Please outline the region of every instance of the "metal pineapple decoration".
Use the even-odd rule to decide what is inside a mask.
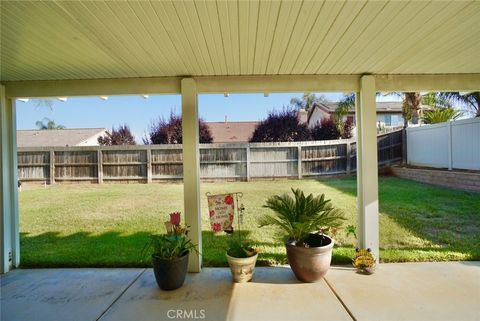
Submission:
[[[358,246],[355,250],[355,254],[352,260],[352,263],[359,273],[366,274],[371,274],[375,272],[376,261],[374,256],[370,248],[364,249],[366,248],[358,248]],[[356,229],[352,224],[347,227],[347,238],[351,233],[357,239],[356,233]]]

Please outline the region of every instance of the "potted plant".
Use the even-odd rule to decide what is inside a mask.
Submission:
[[[233,234],[228,241],[228,249],[226,255],[227,259],[232,275],[234,282],[241,283],[248,282],[252,279],[255,266],[258,255],[258,251],[253,247],[248,239],[242,239],[240,231],[237,237]]]
[[[173,290],[182,286],[185,280],[188,264],[188,259],[190,251],[196,251],[196,247],[187,236],[188,232],[188,226],[180,226],[180,212],[175,212],[170,214],[170,221],[164,222],[168,233],[159,235],[152,235],[148,247],[152,249],[152,262],[155,278],[159,287],[164,290]]]
[[[314,197],[312,193],[306,197],[300,189],[292,189],[295,198],[293,198],[287,194],[281,195],[276,195],[269,198],[264,206],[274,211],[276,215],[264,215],[259,220],[259,226],[276,226],[279,230],[280,236],[285,242],[288,260],[291,267],[298,280],[305,282],[314,282],[320,280],[326,273],[330,265],[333,246],[334,244],[333,238],[323,234],[330,230],[334,232],[336,228],[340,227],[343,219],[345,220],[342,211],[333,207],[330,200],[325,199],[325,193]]]

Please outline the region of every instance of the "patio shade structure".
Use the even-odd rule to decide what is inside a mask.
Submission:
[[[286,1],[219,1],[69,2],[1,1],[1,74],[0,78],[1,124],[1,272],[6,272],[20,263],[19,246],[15,127],[15,102],[17,98],[167,94],[182,94],[185,208],[186,222],[192,226],[192,240],[201,246],[198,129],[198,93],[346,92],[357,92],[358,182],[358,221],[360,246],[371,248],[378,258],[379,243],[377,156],[375,108],[375,93],[379,91],[480,91],[480,2],[340,1]],[[189,271],[201,271],[201,257],[192,256]]]

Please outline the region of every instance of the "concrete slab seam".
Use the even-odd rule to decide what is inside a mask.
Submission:
[[[330,289],[336,297],[341,304],[352,319],[353,321],[357,321],[357,320],[353,314],[350,310],[337,293],[333,287],[327,280],[325,277],[323,278],[325,282]]]
[[[99,321],[112,307],[123,295],[144,273],[146,270],[146,268],[144,268],[127,286],[118,296],[118,297],[114,299],[110,305],[104,310],[96,320],[97,321]]]

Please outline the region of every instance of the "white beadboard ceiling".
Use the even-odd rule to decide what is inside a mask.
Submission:
[[[275,75],[364,74],[405,74],[480,73],[480,1],[151,1],[1,1],[1,81],[181,76],[242,75]]]

